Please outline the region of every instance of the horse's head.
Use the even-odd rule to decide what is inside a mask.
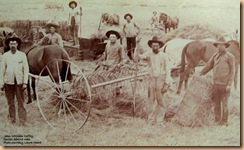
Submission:
[[[159,22],[164,21],[168,20],[167,19],[167,14],[163,13],[160,13],[159,20]]]
[[[101,19],[102,17],[102,21],[103,23],[108,22],[109,16],[109,14],[108,13],[104,13],[104,15],[103,13]]]
[[[218,37],[217,40],[223,42],[230,41],[234,41],[238,42],[239,46],[240,44],[240,36],[238,30],[237,28],[235,32],[232,32],[228,34],[223,34]]]
[[[13,32],[7,33],[4,31],[3,30],[4,39],[3,37],[2,44],[4,48],[4,53],[8,51],[10,49],[9,45],[7,45],[6,46],[5,41],[10,38],[13,34]],[[19,45],[18,48],[19,50]]]
[[[114,18],[111,16],[109,16],[108,19],[108,24],[112,26],[114,23]]]

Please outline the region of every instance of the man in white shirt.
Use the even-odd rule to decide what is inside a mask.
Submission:
[[[163,47],[163,42],[159,41],[157,37],[156,36],[152,38],[154,39],[148,41],[148,45],[152,48],[152,51],[149,51],[143,54],[139,54],[139,59],[143,59],[147,61],[148,65],[149,84],[150,94],[149,96],[150,100],[148,106],[147,104],[148,107],[154,107],[152,111],[151,108],[149,108],[148,117],[149,121],[156,122],[163,125],[164,116],[166,111],[165,104],[164,106],[163,99],[163,94],[165,93],[164,89],[166,85],[166,81],[169,73],[168,71],[167,60],[167,56],[164,55],[164,53],[159,51],[159,49]]]
[[[14,34],[13,36],[6,40],[5,44],[10,46],[8,47],[11,49],[7,52],[3,54],[2,58],[1,67],[0,82],[0,86],[2,90],[5,89],[5,95],[8,103],[9,109],[9,116],[11,123],[15,123],[16,122],[16,118],[15,97],[15,95],[18,103],[18,112],[20,123],[20,125],[25,125],[27,115],[26,110],[24,107],[24,90],[27,86],[28,77],[29,69],[27,59],[25,54],[17,49],[17,46],[21,44],[21,40]]]
[[[132,22],[132,20],[133,16],[131,14],[127,13],[126,15],[125,13],[124,20],[125,18],[127,22],[124,24],[123,31],[125,33],[127,46],[127,54],[131,61],[132,60],[133,60],[134,51],[136,46],[136,38],[139,34],[140,33],[140,29],[138,25],[136,23]]]
[[[122,37],[120,35],[117,31],[111,30],[107,32],[106,31],[106,36],[109,38],[109,42],[107,44],[105,48],[105,50],[102,56],[99,60],[100,61],[104,61],[100,64],[106,65],[112,67],[113,65],[113,67],[117,65],[123,61],[124,55],[124,50],[122,46],[117,40],[118,40]]]
[[[68,21],[68,25],[70,28],[71,35],[73,39],[74,43],[74,45],[78,45],[79,43],[78,39],[79,23],[79,16],[82,16],[82,14],[81,10],[77,9],[77,2],[73,1],[72,0],[69,4],[69,6],[71,9],[69,13]]]

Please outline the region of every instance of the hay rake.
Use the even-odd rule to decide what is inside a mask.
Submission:
[[[129,65],[123,64],[112,68],[105,65],[101,65],[97,70],[90,74],[85,75],[79,67],[73,63],[69,61],[63,60],[57,60],[50,63],[43,68],[41,72],[37,78],[37,85],[36,89],[37,97],[37,104],[42,116],[47,123],[53,128],[60,128],[64,130],[76,131],[82,128],[87,121],[90,115],[91,105],[96,106],[97,109],[103,109],[106,107],[110,107],[113,103],[113,98],[121,98],[130,102],[132,102],[132,98],[133,94],[145,94],[147,90],[147,82],[144,82],[144,80],[147,76],[147,74],[143,67],[138,71],[137,80],[135,80],[135,74],[136,70],[133,65]],[[57,72],[60,72],[58,67],[60,63],[65,61],[69,63],[68,68],[72,68],[71,69],[73,76],[73,80],[69,82],[67,81],[62,82],[60,77],[58,82],[53,82],[54,75],[48,70],[50,70],[49,66],[53,66],[52,63],[56,64],[57,68]],[[138,87],[140,87],[137,91],[133,91],[133,87],[136,81],[138,81]],[[45,72],[49,72],[49,77],[43,77]],[[65,79],[67,79],[67,71],[66,73]]]

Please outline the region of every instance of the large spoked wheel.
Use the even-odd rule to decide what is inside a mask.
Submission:
[[[37,103],[42,116],[49,125],[54,128],[60,128],[63,130],[76,131],[82,128],[87,121],[90,113],[91,103],[91,93],[90,86],[84,74],[77,65],[69,61],[65,60],[58,60],[51,62],[44,67],[39,75],[37,79],[36,94],[37,92]],[[68,80],[71,74],[72,74],[72,80]],[[63,70],[61,66],[65,66]]]

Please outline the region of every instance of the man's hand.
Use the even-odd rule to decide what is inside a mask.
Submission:
[[[4,85],[0,85],[0,90],[3,91],[4,91]]]
[[[27,84],[24,83],[22,88],[24,91],[27,87]]]
[[[227,85],[226,88],[226,92],[230,92],[231,88],[231,85]]]
[[[199,74],[199,76],[203,76],[205,74],[201,71]]]

